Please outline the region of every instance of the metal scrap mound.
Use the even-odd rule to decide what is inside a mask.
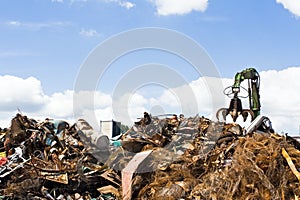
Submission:
[[[94,131],[85,120],[78,120],[78,122],[71,126],[65,121],[46,119],[40,122],[18,113],[11,121],[11,125],[9,128],[1,129],[0,150],[0,199],[65,199],[69,200],[76,199],[90,199],[94,198],[103,199],[116,199],[119,191],[115,192],[114,188],[119,188],[120,184],[120,179],[118,175],[115,171],[104,165],[103,161],[108,157],[109,149],[101,147],[97,147],[91,136]]]
[[[138,121],[125,133],[118,138],[108,142],[105,137],[96,142],[93,137],[94,132],[87,122],[80,120],[72,126],[63,121],[56,122],[48,119],[42,122],[38,122],[18,113],[12,120],[11,127],[1,130],[0,189],[0,197],[4,199],[137,199],[143,200],[154,199],[210,199],[214,200],[237,199],[298,199],[300,195],[299,185],[300,179],[300,144],[292,137],[262,132],[245,135],[243,129],[237,124],[227,124],[219,122],[214,122],[206,118],[198,116],[187,118],[181,115],[178,119],[176,115],[163,117],[154,117],[145,112],[143,117]],[[151,152],[132,173],[131,188],[129,195],[123,192],[129,186],[121,182],[124,169],[136,155],[150,150]]]
[[[298,199],[300,195],[299,184],[300,178],[298,170],[300,169],[300,157],[299,144],[295,139],[288,136],[281,136],[276,134],[256,133],[249,135],[244,135],[240,132],[234,130],[241,130],[234,124],[224,124],[222,129],[220,129],[221,124],[209,122],[210,126],[206,129],[199,130],[198,135],[195,135],[192,145],[183,155],[177,158],[177,160],[162,169],[156,170],[152,176],[150,181],[140,190],[137,199],[219,199],[294,199]],[[203,151],[207,145],[205,142],[213,138],[217,140],[215,144],[209,151]],[[200,120],[200,126],[203,125]]]
[[[285,137],[275,136],[275,137],[257,134],[253,134],[252,137],[239,138],[234,141],[226,145],[212,149],[206,157],[198,158],[198,152],[194,151],[189,153],[172,164],[170,164],[167,170],[159,170],[153,175],[151,183],[147,184],[140,192],[138,198],[143,199],[298,199],[300,194],[299,187],[299,177],[296,172],[292,170],[293,166],[298,170],[300,165],[300,151],[287,141]]]

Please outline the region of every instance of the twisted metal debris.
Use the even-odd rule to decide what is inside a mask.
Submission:
[[[154,117],[147,113],[118,139],[109,141],[104,137],[100,141],[95,141],[95,132],[83,119],[72,125],[64,121],[57,121],[49,119],[39,122],[18,113],[13,119],[9,128],[1,130],[0,189],[1,198],[8,199],[139,199],[214,199],[218,200],[233,199],[298,199],[300,195],[299,185],[300,145],[298,141],[287,135],[279,135],[275,133],[252,132],[248,134],[237,124],[227,124],[219,122],[214,122],[204,117],[197,116],[185,118],[182,114],[179,118],[175,115],[160,117]],[[125,168],[130,169],[130,165],[140,152],[147,152],[147,156],[143,157],[136,165],[133,171],[126,171],[130,174],[130,187],[122,181],[127,181],[122,172]]]

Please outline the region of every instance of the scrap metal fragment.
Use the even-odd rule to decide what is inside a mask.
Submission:
[[[110,169],[106,171],[100,175],[103,178],[111,182],[111,183],[117,185],[115,186],[120,186],[120,180],[117,174],[115,173],[114,172],[112,169]]]
[[[53,198],[52,196],[48,191],[48,189],[43,186],[41,189],[41,191],[46,198],[50,200],[55,200],[54,196]]]
[[[300,183],[300,174],[297,170],[291,158],[285,149],[286,148],[282,148],[282,154],[283,156],[286,160],[289,166],[293,173],[297,178]]]
[[[40,172],[40,175],[44,177],[45,177],[46,180],[50,180],[51,181],[60,183],[64,184],[68,184],[68,177],[67,173],[58,173],[44,172]]]
[[[23,167],[25,163],[27,163],[30,159],[31,161],[31,158],[27,159],[25,159],[21,156],[23,155],[18,155],[18,153],[13,154],[11,157],[10,157],[8,162],[3,166],[2,165],[0,169],[0,178],[3,178],[10,174],[16,170]],[[23,162],[19,163],[16,163],[16,161],[19,157]],[[5,173],[1,174],[3,172]]]
[[[141,152],[136,154],[128,164],[122,171],[122,190],[123,200],[129,200],[131,199],[132,191],[132,179],[133,175],[136,171],[139,166],[152,152],[152,150],[147,151]]]
[[[101,194],[112,194],[116,196],[116,197],[120,197],[120,195],[118,189],[117,189],[111,185],[107,185],[109,186],[105,186],[97,189]]]

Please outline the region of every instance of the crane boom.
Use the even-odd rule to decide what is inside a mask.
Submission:
[[[260,101],[260,96],[259,92],[260,82],[260,77],[258,72],[253,68],[248,68],[240,72],[238,72],[235,76],[235,78],[234,83],[232,87],[232,91],[233,93],[237,93],[240,92],[240,88],[241,82],[242,82],[246,79],[248,79],[248,90],[249,102],[250,110],[252,110],[254,114],[254,120],[260,113],[260,106],[261,108]]]

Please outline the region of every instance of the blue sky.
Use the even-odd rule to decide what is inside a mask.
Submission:
[[[235,73],[246,67],[254,67],[263,72],[279,72],[300,66],[300,18],[300,0],[271,0],[259,1],[241,0],[213,1],[207,0],[105,0],[28,0],[24,1],[8,0],[1,0],[0,5],[0,76],[11,75],[10,80],[15,80],[20,84],[32,81],[27,79],[33,76],[39,95],[43,99],[45,95],[47,100],[36,100],[38,105],[22,106],[24,102],[15,100],[5,104],[14,106],[16,104],[24,108],[27,113],[43,117],[42,112],[50,111],[45,108],[45,104],[60,95],[64,99],[71,96],[68,92],[72,91],[81,65],[91,52],[102,42],[115,35],[135,28],[154,27],[165,28],[179,32],[194,40],[204,48],[216,65],[222,78],[232,79]],[[200,78],[187,63],[166,53],[157,51],[144,51],[130,54],[115,62],[112,68],[106,74],[99,86],[100,94],[108,98],[110,92],[116,84],[113,80],[117,80],[133,66],[151,62],[160,63],[172,66],[190,83]],[[10,110],[3,113],[2,121],[4,122],[16,111]],[[56,117],[67,118],[71,116],[69,110],[67,114],[52,114]],[[145,89],[138,94],[145,98],[149,98]],[[99,107],[109,113],[108,103]],[[296,133],[298,122],[294,122],[292,131]],[[148,108],[143,105],[136,113]],[[39,109],[39,114],[31,108]],[[270,105],[268,111],[272,114]],[[300,116],[295,114],[294,119]],[[284,125],[279,128],[283,129]]]

